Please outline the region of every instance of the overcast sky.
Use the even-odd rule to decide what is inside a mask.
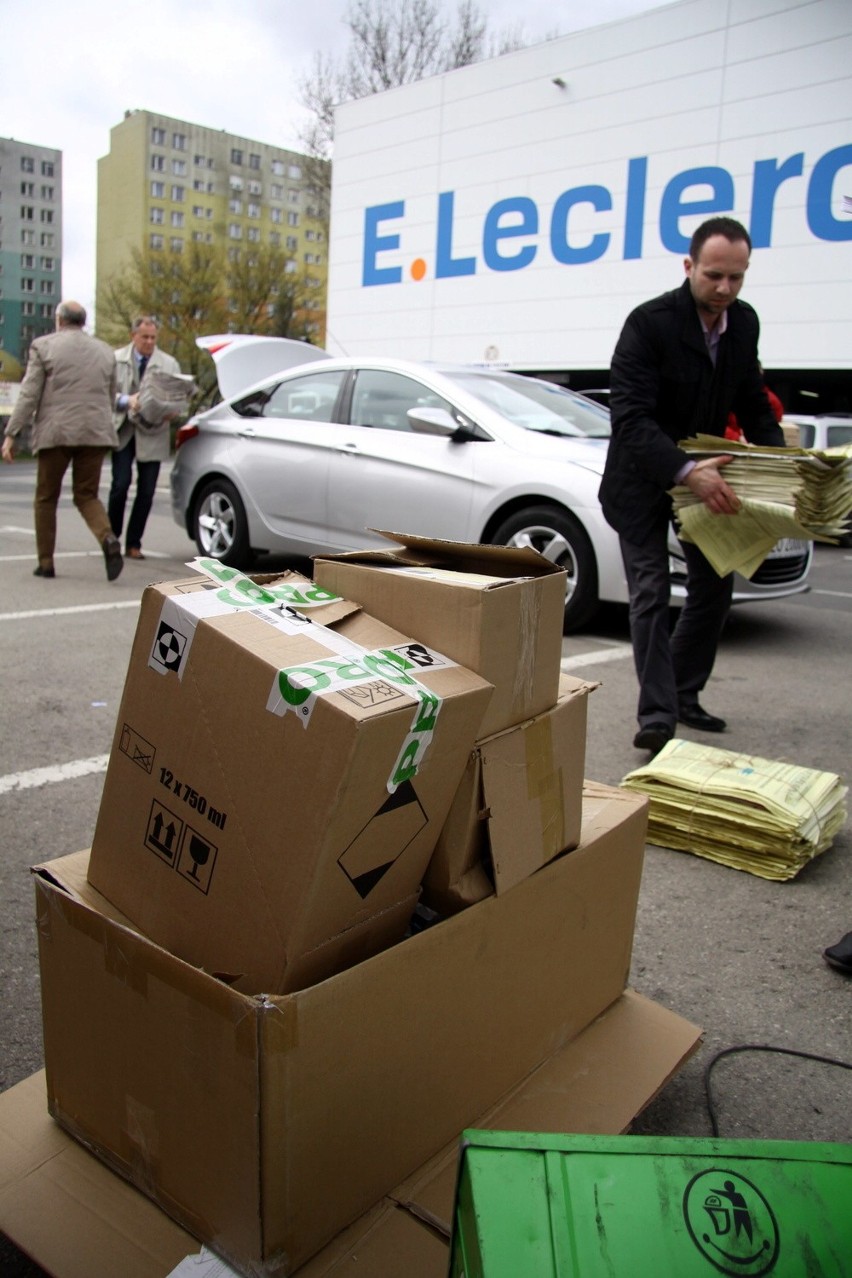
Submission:
[[[63,297],[80,299],[91,311],[94,295],[97,159],[109,151],[109,128],[120,122],[126,109],[146,109],[274,145],[299,150],[297,86],[320,51],[340,57],[348,45],[347,0],[159,0],[120,5],[111,0],[0,0],[0,26],[3,48],[0,87],[0,136],[62,149],[64,173]],[[620,18],[657,6],[660,0],[480,0],[492,33],[521,26],[526,43]],[[455,0],[443,0],[448,13],[455,12]]]

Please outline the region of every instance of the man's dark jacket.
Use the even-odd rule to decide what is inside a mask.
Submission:
[[[605,518],[616,531],[634,544],[642,544],[655,527],[671,518],[671,501],[666,492],[674,486],[674,476],[690,458],[676,443],[698,433],[723,436],[728,415],[733,410],[748,442],[781,447],[785,440],[769,405],[758,363],[759,320],[751,305],[737,300],[727,309],[727,329],[720,340],[716,367],[711,361],[689,283],[686,279],[681,287],[641,305],[628,316],[614,352],[611,369],[610,402],[613,432],[599,494]]]

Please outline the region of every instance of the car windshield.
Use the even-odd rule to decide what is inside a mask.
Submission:
[[[487,370],[442,370],[450,380],[475,396],[515,425],[536,432],[573,437],[609,438],[610,434],[610,417],[607,409],[555,384],[506,372]]]

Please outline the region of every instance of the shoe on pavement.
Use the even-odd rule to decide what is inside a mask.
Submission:
[[[836,945],[827,948],[823,953],[824,960],[834,968],[848,975],[852,975],[852,932],[848,932]]]
[[[702,731],[720,733],[726,730],[727,724],[725,720],[706,712],[697,702],[690,705],[680,705],[678,712],[678,721],[686,725]]]
[[[144,560],[145,556],[141,549],[136,547],[127,548],[126,555],[127,558],[135,560]]]
[[[114,581],[120,574],[124,566],[124,562],[121,552],[119,539],[111,533],[105,537],[102,546],[105,560],[106,572],[109,581]]]
[[[658,723],[652,723],[640,728],[634,739],[633,744],[635,748],[649,751],[655,755],[673,738],[673,732],[666,724]]]
[[[55,578],[55,570],[53,566],[47,567],[43,567],[40,565],[33,570],[33,575],[37,577],[46,578],[50,579]]]

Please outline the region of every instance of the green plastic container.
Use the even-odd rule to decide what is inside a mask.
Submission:
[[[558,1135],[468,1130],[462,1135],[449,1276],[455,1278],[711,1278],[716,1274],[780,1278],[849,1278],[852,1274],[852,1146],[826,1143]]]

